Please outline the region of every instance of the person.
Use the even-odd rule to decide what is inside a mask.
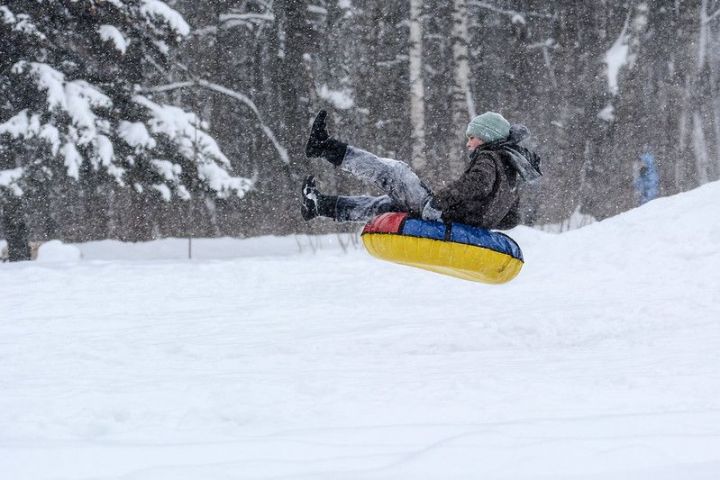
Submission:
[[[636,163],[635,172],[635,180],[634,182],[636,201],[638,205],[642,205],[656,198],[659,193],[659,176],[656,164],[655,159],[648,146],[646,145],[643,150]]]
[[[308,176],[303,183],[301,214],[308,221],[319,216],[331,218],[339,222],[356,221],[367,221],[379,214],[390,212],[406,212],[415,217],[447,223],[457,222],[489,229],[507,229],[515,227],[519,222],[518,206],[519,202],[519,180],[531,181],[540,177],[540,157],[533,152],[518,144],[529,135],[528,129],[521,125],[512,125],[499,113],[487,112],[472,119],[466,130],[469,161],[461,177],[435,193],[415,174],[407,163],[394,159],[382,158],[329,136],[326,125],[327,111],[319,112],[313,124],[305,153],[308,158],[323,158],[337,167],[382,190],[385,194],[380,196],[348,196],[326,195],[319,192],[313,176]]]

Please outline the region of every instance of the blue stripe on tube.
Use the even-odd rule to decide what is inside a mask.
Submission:
[[[463,244],[478,246],[509,255],[522,261],[523,257],[522,252],[516,242],[506,235],[502,233],[458,223],[454,223],[452,226],[450,241]],[[445,240],[446,226],[442,222],[434,221],[425,221],[420,219],[408,218],[405,222],[402,234],[415,237]]]

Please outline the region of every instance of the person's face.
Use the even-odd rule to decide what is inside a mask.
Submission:
[[[468,136],[468,140],[466,144],[466,149],[470,152],[474,151],[477,147],[483,144],[484,142],[480,139],[471,135],[472,136]]]

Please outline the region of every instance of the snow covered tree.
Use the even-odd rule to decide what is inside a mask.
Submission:
[[[25,259],[26,229],[24,225],[23,200],[39,194],[38,188],[59,183],[80,187],[87,182],[128,187],[138,192],[156,195],[166,201],[176,198],[188,200],[192,195],[243,196],[252,186],[252,180],[230,174],[230,163],[197,115],[151,97],[147,85],[167,81],[172,59],[169,52],[191,31],[183,17],[164,2],[157,0],[81,0],[66,2],[24,0],[8,1],[0,2],[0,150],[0,201],[3,207],[3,221],[13,260]]]

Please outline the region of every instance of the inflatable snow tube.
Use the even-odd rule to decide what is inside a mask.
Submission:
[[[408,213],[386,213],[376,217],[366,224],[361,235],[364,246],[371,255],[381,259],[467,280],[491,284],[500,284],[508,282],[517,276],[524,263],[522,253],[517,243],[508,236],[502,233],[457,223],[447,225],[441,222],[429,221],[408,217]]]

